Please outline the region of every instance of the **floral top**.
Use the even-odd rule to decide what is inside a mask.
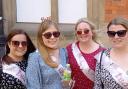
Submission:
[[[72,49],[72,44],[71,44],[67,46],[68,55],[69,61],[70,66],[71,64],[72,75],[72,79],[76,81],[75,82],[73,89],[92,89],[94,85],[94,82],[89,79],[81,70],[79,65],[78,64],[74,56]],[[94,71],[95,71],[96,60],[95,60],[94,56],[99,53],[99,52],[103,50],[103,49],[104,48],[100,47],[95,51],[91,53],[87,54],[82,52],[79,47],[79,43],[78,42],[76,43],[81,53],[85,59],[90,68]]]
[[[97,60],[96,68],[95,77],[95,85],[94,89],[128,89],[128,74],[125,73],[120,67],[120,66],[115,63],[110,58],[110,49],[108,49],[104,51],[101,61],[100,60],[101,54],[99,54],[96,56]]]
[[[6,59],[8,59],[11,57],[7,56],[4,56],[2,59],[2,63],[1,61],[2,65],[1,78],[1,84],[0,82],[1,89],[26,89],[25,84],[25,76],[24,76],[27,64],[27,62],[28,61],[24,60],[20,62],[18,62],[7,64],[3,61]]]

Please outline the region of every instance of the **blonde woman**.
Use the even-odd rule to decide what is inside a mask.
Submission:
[[[37,40],[38,50],[30,55],[27,69],[26,73],[27,79],[27,89],[61,89],[63,88],[62,84],[63,86],[61,79],[62,81],[62,76],[64,68],[66,65],[67,59],[66,50],[64,48],[60,48],[59,46],[61,37],[61,34],[57,25],[57,24],[49,19],[44,19],[40,25],[37,37]]]
[[[75,82],[73,89],[92,89],[94,85],[94,79],[95,71],[96,59],[93,57],[97,54],[103,50],[104,48],[99,45],[101,44],[99,44],[94,40],[96,39],[95,35],[96,35],[94,31],[95,29],[95,27],[93,23],[83,18],[81,19],[76,23],[75,28],[75,32],[74,30],[77,40],[78,41],[71,43],[73,44],[69,44],[67,47],[69,62],[69,63],[71,66],[72,74],[72,78]]]

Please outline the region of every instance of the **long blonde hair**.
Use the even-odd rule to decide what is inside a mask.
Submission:
[[[45,63],[51,67],[55,68],[58,67],[58,64],[51,60],[51,59],[48,52],[47,48],[44,43],[42,37],[42,33],[46,31],[51,25],[55,26],[56,29],[59,30],[58,25],[54,22],[50,20],[47,19],[47,20],[42,21],[39,27],[39,30],[37,36],[37,46],[42,57]]]

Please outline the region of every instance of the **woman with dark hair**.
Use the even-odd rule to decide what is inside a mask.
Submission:
[[[79,20],[78,21],[75,26],[75,32],[74,30],[77,39],[75,43],[74,41],[73,43],[68,45],[67,48],[68,56],[69,60],[69,64],[71,65],[72,74],[72,78],[75,83],[74,82],[74,86],[73,89],[92,89],[94,87],[94,83],[95,71],[96,60],[94,56],[103,50],[104,48],[100,46],[100,44],[96,42],[96,40],[95,25],[93,23],[84,18],[83,18]]]
[[[107,28],[107,32],[110,42],[112,46],[98,55],[96,56],[97,62],[96,66],[95,79],[95,89],[128,89],[128,20],[124,18],[120,17],[116,17],[118,18],[114,18],[108,25]]]
[[[26,32],[25,32],[21,29],[15,29],[9,33],[7,37],[6,44],[6,53],[1,59],[2,68],[1,79],[1,86],[0,84],[1,89],[26,89],[25,78],[25,73],[27,65],[28,56],[31,52],[35,51],[35,47],[29,37]]]
[[[49,19],[44,19],[40,25],[39,30],[37,36],[37,40],[38,50],[31,54],[29,58],[27,70],[26,69],[27,86],[28,89],[63,89],[62,79],[64,68],[66,65],[67,57],[66,53],[66,49],[62,48],[60,48],[60,41],[62,38],[62,33],[61,35],[57,24]]]

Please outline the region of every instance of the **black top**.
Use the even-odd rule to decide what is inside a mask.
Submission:
[[[3,72],[2,67],[1,68],[1,72],[0,70],[1,74],[1,79],[0,80],[2,80],[0,84],[1,88],[0,89],[26,89],[25,85],[17,78],[10,74]],[[15,64],[20,67],[21,70],[25,72],[26,71],[27,61],[28,60],[24,60],[20,62],[13,62],[13,64]],[[4,60],[3,61],[11,57],[7,56],[4,56],[1,61]],[[1,62],[1,63],[2,63],[3,62]]]

